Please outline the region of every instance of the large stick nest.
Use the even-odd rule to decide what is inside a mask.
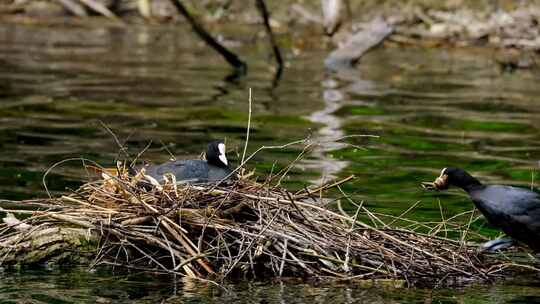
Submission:
[[[347,180],[313,189],[292,193],[283,188],[240,178],[226,184],[191,185],[170,183],[162,186],[142,184],[140,176],[133,177],[124,174],[84,185],[73,194],[59,198],[41,200],[41,204],[51,208],[40,211],[23,211],[32,215],[18,224],[26,227],[16,230],[9,226],[0,231],[1,256],[5,258],[26,247],[17,245],[33,242],[39,233],[58,227],[77,228],[90,234],[97,240],[97,249],[94,253],[92,266],[104,264],[171,273],[209,279],[245,276],[261,278],[290,276],[309,278],[331,277],[341,279],[399,279],[411,284],[422,282],[456,282],[486,280],[494,277],[508,266],[506,262],[484,254],[464,242],[386,225],[380,228],[361,219],[374,215],[361,205],[351,214],[332,210],[323,205],[322,192]],[[56,237],[56,243],[66,240]]]

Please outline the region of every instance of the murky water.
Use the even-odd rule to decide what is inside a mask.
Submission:
[[[179,158],[197,157],[211,138],[226,138],[231,161],[236,164],[241,156],[248,114],[248,87],[253,89],[253,116],[249,150],[253,151],[261,145],[277,145],[308,137],[327,144],[317,146],[311,155],[293,169],[284,183],[291,188],[303,187],[311,182],[354,174],[357,178],[342,188],[345,192],[375,211],[398,214],[416,202],[421,201],[409,215],[415,219],[436,220],[471,209],[471,203],[458,190],[436,195],[420,190],[419,182],[432,179],[442,167],[457,166],[465,168],[485,182],[537,186],[540,155],[540,112],[538,74],[532,71],[501,73],[487,50],[430,50],[387,46],[365,56],[358,68],[334,74],[326,73],[322,64],[326,51],[318,40],[312,41],[298,33],[280,36],[289,67],[276,83],[266,43],[252,27],[225,29],[224,37],[251,65],[246,78],[236,78],[218,56],[203,45],[186,29],[175,26],[131,26],[127,27],[66,24],[46,26],[39,24],[18,25],[2,24],[0,30],[0,195],[3,200],[46,196],[42,182],[43,173],[57,162],[71,158],[87,158],[106,166],[114,164],[122,145],[126,145],[128,154],[133,157],[148,146],[142,158],[156,162],[167,160],[171,154]],[[437,291],[393,289],[359,285],[237,282],[226,286],[228,291],[203,283],[140,275],[113,274],[108,272],[89,273],[83,270],[22,270],[17,273],[4,273],[0,282],[0,299],[4,301],[59,303],[144,301],[151,303],[164,299],[173,303],[238,301],[248,303],[309,302],[324,303],[332,299],[350,303],[445,302],[503,303],[540,302],[535,286],[510,284]],[[64,163],[50,171],[46,183],[54,194],[76,186],[93,177],[78,160]],[[282,149],[257,154],[250,166],[262,175],[276,171],[295,159],[301,147]],[[357,137],[344,141],[355,146],[327,142],[342,135],[376,134],[379,138]],[[487,234],[498,234],[479,220],[473,225]],[[107,126],[117,137],[119,143],[103,126]]]
[[[205,282],[183,278],[142,274],[112,274],[108,272],[90,272],[80,268],[70,269],[38,270],[25,270],[18,273],[4,273],[0,279],[0,303],[7,303],[300,303],[312,303],[316,304],[333,303],[496,303],[540,303],[540,290],[537,285],[514,283],[490,285],[471,285],[461,288],[432,290],[399,288],[389,282],[363,282],[305,283],[293,281],[257,282],[241,281],[220,286]]]

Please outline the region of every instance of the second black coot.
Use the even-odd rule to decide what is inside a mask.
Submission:
[[[228,165],[228,161],[225,155],[225,145],[223,141],[213,141],[208,144],[206,155],[206,160],[179,160],[168,162],[158,165],[149,166],[145,168],[146,172],[145,174],[155,179],[161,184],[164,180],[164,175],[169,173],[174,175],[177,182],[203,183],[208,182],[216,182],[231,176],[232,171]]]
[[[462,169],[456,168],[444,168],[439,176],[433,184],[436,189],[441,190],[447,189],[451,185],[461,188],[468,193],[473,202],[477,208],[484,216],[490,224],[500,229],[509,236],[516,240],[523,242],[536,252],[540,252],[540,195],[533,191],[523,188],[501,185],[483,185],[475,178]],[[485,249],[503,247],[508,240],[503,239],[489,242],[484,245]]]

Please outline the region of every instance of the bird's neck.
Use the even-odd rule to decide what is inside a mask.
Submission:
[[[480,181],[475,178],[465,171],[463,170],[458,170],[457,172],[453,174],[450,178],[450,184],[463,189],[465,191],[469,193],[477,189],[483,188],[483,186],[480,182]]]
[[[461,188],[468,193],[470,193],[477,190],[481,190],[481,189],[485,188],[485,185],[483,185],[479,182],[477,181],[478,183],[471,184],[465,185],[464,184]]]
[[[475,178],[469,175],[466,175],[460,182],[457,186],[461,188],[465,191],[469,193],[473,191],[481,189],[485,187],[482,183]]]

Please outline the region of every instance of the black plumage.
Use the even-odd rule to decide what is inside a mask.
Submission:
[[[228,162],[225,156],[225,144],[221,141],[213,141],[208,144],[206,155],[206,160],[178,160],[164,163],[159,165],[149,166],[145,167],[146,175],[150,176],[161,183],[164,181],[164,175],[169,173],[174,175],[177,182],[203,183],[208,182],[216,182],[231,176],[232,171],[228,165]]]
[[[501,185],[484,185],[465,171],[458,168],[444,168],[434,184],[438,190],[445,189],[450,185],[459,187],[466,191],[477,208],[484,216],[490,224],[500,229],[509,236],[528,245],[532,249],[536,252],[540,252],[540,195],[533,191],[523,188]]]

